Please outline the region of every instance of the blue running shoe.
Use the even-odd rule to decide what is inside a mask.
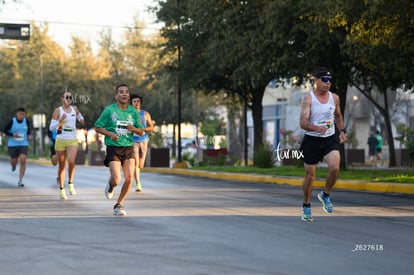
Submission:
[[[311,207],[303,207],[302,215],[301,219],[304,221],[313,221],[313,219],[311,213]]]
[[[328,196],[324,196],[324,192],[322,191],[317,195],[320,202],[322,203],[323,209],[326,213],[332,213],[333,211],[333,206],[330,200],[330,197]]]

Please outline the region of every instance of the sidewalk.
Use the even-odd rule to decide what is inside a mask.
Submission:
[[[169,168],[159,168],[145,167],[141,172],[146,172],[170,174],[185,176],[201,177],[210,178],[230,180],[255,182],[273,184],[285,184],[295,186],[302,186],[303,178],[265,175],[238,173],[213,172],[191,169]],[[361,191],[365,191],[389,193],[414,194],[414,184],[402,183],[371,182],[352,180],[344,180],[338,179],[334,187],[335,188]],[[30,162],[47,165],[51,165],[49,160],[27,160]],[[320,179],[316,179],[313,186],[321,188],[324,186],[324,181]]]

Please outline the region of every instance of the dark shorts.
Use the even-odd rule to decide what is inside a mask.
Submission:
[[[55,155],[56,155],[55,147],[53,143],[50,147],[50,157],[54,156]]]
[[[8,147],[8,151],[9,155],[12,159],[17,158],[20,154],[27,155],[28,151],[28,146],[11,146],[13,147]]]
[[[382,148],[376,148],[376,152],[378,153],[382,153]]]
[[[123,165],[126,159],[135,159],[135,155],[134,148],[133,146],[122,147],[108,146],[106,148],[106,155],[104,161],[104,165],[109,168],[109,163],[112,161],[117,161],[121,162],[121,165]]]
[[[376,156],[377,152],[377,151],[374,147],[373,149],[369,149],[369,156]]]
[[[328,137],[316,137],[305,135],[302,141],[300,149],[303,153],[304,159],[304,163],[309,164],[316,164],[323,160],[324,156],[331,152],[335,150],[339,150],[339,143],[335,135]]]

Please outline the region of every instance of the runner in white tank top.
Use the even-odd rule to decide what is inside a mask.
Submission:
[[[60,187],[60,199],[67,199],[66,192],[64,187],[66,159],[68,163],[68,187],[70,195],[75,195],[76,193],[73,182],[75,169],[75,163],[78,147],[78,143],[76,135],[76,119],[82,124],[84,124],[84,118],[76,106],[71,106],[72,100],[72,93],[66,89],[60,98],[62,105],[54,110],[49,128],[50,131],[57,130],[55,145],[55,149],[58,161],[58,175],[57,179]]]
[[[59,125],[57,129],[57,134],[56,139],[60,139],[69,140],[76,139],[76,112],[73,106],[67,106],[71,109],[67,113],[61,105],[59,108],[59,121],[62,121]]]
[[[326,68],[319,68],[314,74],[314,90],[306,94],[302,101],[300,119],[300,127],[305,130],[305,135],[301,144],[301,148],[304,158],[305,176],[303,184],[303,206],[301,219],[305,221],[312,221],[313,219],[311,212],[311,195],[313,186],[313,182],[316,176],[316,169],[318,162],[324,160],[328,165],[328,174],[325,181],[325,187],[317,196],[321,202],[324,211],[328,213],[333,213],[333,206],[330,200],[330,193],[338,177],[340,162],[339,143],[343,143],[347,141],[346,131],[344,128],[344,121],[340,109],[339,98],[337,95],[330,92],[332,80],[332,73]],[[335,125],[340,129],[339,142],[335,135]]]
[[[335,134],[334,119],[335,107],[335,103],[331,92],[328,91],[329,98],[327,103],[322,103],[318,100],[313,91],[310,92],[312,101],[309,121],[313,124],[319,126],[325,126],[329,128],[325,133],[321,133],[314,131],[305,131],[306,136],[307,135],[319,137],[327,137],[331,136]]]

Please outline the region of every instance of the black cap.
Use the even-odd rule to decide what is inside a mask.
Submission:
[[[329,69],[325,67],[321,67],[317,69],[313,75],[315,77],[319,78],[323,76],[332,76],[332,74],[329,70]]]

